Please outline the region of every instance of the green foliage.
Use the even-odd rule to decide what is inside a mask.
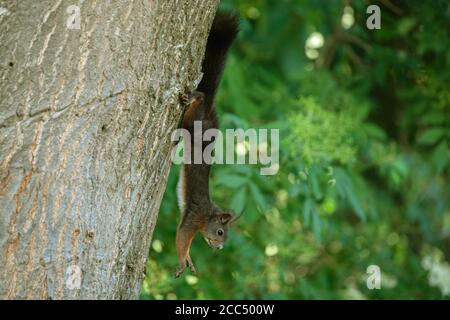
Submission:
[[[366,1],[259,0],[223,0],[222,8],[238,10],[242,18],[240,35],[232,51],[218,96],[218,108],[222,128],[280,128],[280,170],[275,176],[261,176],[257,165],[217,165],[213,167],[211,189],[214,200],[222,206],[237,211],[247,206],[246,213],[232,230],[224,250],[214,253],[199,236],[192,245],[191,255],[198,270],[198,275],[185,274],[179,279],[173,278],[176,261],[175,243],[176,225],[179,218],[175,189],[179,169],[173,166],[155,230],[142,292],[143,299],[217,298],[255,299],[402,298],[440,299],[450,297],[450,190],[449,186],[450,98],[450,66],[449,35],[450,9],[448,1],[392,1],[388,8],[378,1],[382,14],[382,29],[370,31],[366,27]],[[368,290],[366,268],[374,263],[382,270],[382,290]],[[307,38],[314,32],[323,35],[323,46],[306,49]],[[341,24],[344,12],[352,16],[354,24],[345,26]]]
[[[355,155],[356,151],[353,133],[360,119],[350,112],[329,110],[316,102],[315,98],[309,97],[307,98],[301,98],[298,102],[299,107],[297,112],[292,115],[289,119],[289,133],[287,137],[286,145],[292,156],[301,158],[306,164],[310,165],[317,162],[324,162],[329,163],[335,161],[341,163],[348,163],[355,160]]]

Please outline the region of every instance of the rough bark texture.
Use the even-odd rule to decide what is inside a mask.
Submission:
[[[9,0],[0,2],[0,299],[16,298],[57,299],[137,298],[143,276],[150,241],[170,167],[171,134],[178,124],[181,114],[178,95],[186,89],[192,89],[201,76],[200,67],[209,28],[218,4],[217,0],[156,0],[152,1],[88,0],[65,1],[59,0]],[[66,282],[68,266],[78,265],[82,272],[80,289],[71,289]],[[80,6],[81,30],[68,29],[66,24],[71,14],[67,9],[72,4]]]

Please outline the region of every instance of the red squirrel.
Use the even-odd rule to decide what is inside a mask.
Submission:
[[[181,220],[178,227],[176,237],[176,246],[179,263],[174,276],[179,277],[188,266],[192,273],[196,271],[189,253],[191,243],[197,232],[201,233],[210,247],[221,250],[227,238],[228,226],[240,216],[223,210],[212,202],[209,192],[209,178],[211,166],[203,161],[199,164],[183,164],[180,173],[177,189],[178,201],[181,213]],[[238,32],[238,18],[232,14],[217,13],[211,28],[207,42],[205,54],[202,66],[203,77],[196,90],[191,93],[182,95],[181,100],[185,106],[185,110],[181,124],[182,128],[188,130],[193,138],[194,121],[202,121],[202,134],[209,129],[218,127],[218,119],[215,111],[214,100],[223,70],[227,53]],[[183,143],[190,143],[193,150],[195,143],[189,141]],[[203,150],[208,143],[201,144]]]

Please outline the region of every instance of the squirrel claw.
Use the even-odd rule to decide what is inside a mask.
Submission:
[[[183,273],[187,266],[188,267],[191,273],[196,273],[196,269],[192,262],[192,261],[189,257],[186,261],[186,264],[182,265],[178,265],[177,269],[176,267],[175,278],[177,278]]]
[[[183,273],[186,267],[186,264],[179,264],[176,269],[175,276],[177,278]]]
[[[203,102],[204,98],[204,94],[202,92],[196,91],[191,91],[193,92],[181,94],[180,97],[181,102],[185,105],[188,106],[194,103],[194,102],[199,103]]]
[[[196,273],[196,269],[190,257],[191,256],[188,256],[186,261],[187,265],[188,266],[191,273]]]
[[[176,270],[175,274],[175,278],[178,278],[184,271],[185,267],[181,268],[179,266]]]
[[[191,94],[187,93],[183,93],[185,94],[180,95],[180,99],[183,104],[185,105],[189,105],[190,103],[191,98]]]

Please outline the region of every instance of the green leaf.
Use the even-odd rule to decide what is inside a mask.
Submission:
[[[309,226],[314,205],[314,202],[309,198],[307,198],[304,203],[303,210],[303,214],[304,222],[305,226]]]
[[[443,136],[445,132],[446,131],[442,128],[437,127],[439,128],[431,128],[424,131],[419,137],[417,141],[419,144],[426,145],[430,145],[434,144],[440,140]]]
[[[251,182],[250,181],[249,185],[252,196],[257,205],[258,206],[263,210],[265,209],[267,205],[264,197],[257,185]]]
[[[362,207],[358,198],[354,190],[353,183],[350,176],[341,168],[336,168],[335,171],[336,184],[339,194],[345,199],[347,199],[350,205],[357,215],[359,217],[364,221],[366,221],[366,214]]]
[[[227,187],[235,189],[240,187],[247,182],[247,179],[248,178],[237,175],[223,175],[219,181],[218,182],[218,183]]]
[[[313,207],[312,215],[313,219],[312,227],[313,233],[316,238],[320,240],[321,238],[322,225],[322,221],[315,207]]]
[[[322,199],[323,195],[321,191],[321,190],[318,179],[317,178],[316,171],[314,170],[312,170],[310,176],[311,185],[313,193],[316,199],[318,200]]]
[[[247,190],[246,188],[242,188],[242,189],[235,193],[231,200],[231,207],[234,211],[239,212],[241,212],[245,207],[245,206],[247,199]]]
[[[366,214],[362,207],[358,198],[353,192],[348,192],[348,199],[351,206],[357,215],[361,220],[366,221]]]
[[[336,180],[336,187],[340,196],[345,199],[346,197],[347,199],[347,190],[351,189],[352,185],[350,178],[344,170],[340,168],[337,168],[333,171],[335,171],[334,176]]]
[[[367,123],[365,124],[364,125],[364,129],[368,136],[374,138],[378,139],[383,140],[386,138],[386,133],[378,126],[372,123]]]
[[[447,142],[443,141],[434,149],[432,157],[432,162],[433,164],[436,168],[438,174],[442,172],[444,168],[448,165],[449,161],[449,146]]]
[[[403,36],[407,35],[416,25],[417,24],[416,19],[412,18],[403,18],[398,21],[397,28],[398,33]]]

